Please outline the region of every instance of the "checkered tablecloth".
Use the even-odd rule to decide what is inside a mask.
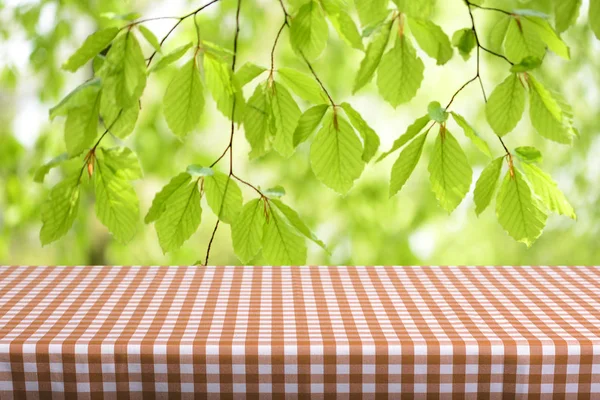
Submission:
[[[341,398],[600,398],[600,268],[590,267],[25,267],[0,267],[0,400],[16,398],[149,398],[330,398],[329,393]]]

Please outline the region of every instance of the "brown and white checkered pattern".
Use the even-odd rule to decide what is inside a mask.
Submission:
[[[343,398],[600,398],[600,268],[592,267],[25,267],[0,267],[0,398],[211,398],[329,397],[331,393]]]

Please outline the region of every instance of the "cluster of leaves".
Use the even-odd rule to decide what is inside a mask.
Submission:
[[[368,84],[376,73],[380,96],[395,108],[415,97],[424,77],[424,65],[413,42],[440,66],[452,59],[455,47],[466,61],[477,48],[477,75],[466,84],[480,78],[479,53],[482,49],[510,63],[509,76],[486,99],[486,117],[506,153],[495,159],[487,143],[461,115],[448,109],[438,102],[431,102],[425,115],[415,120],[379,160],[402,148],[392,169],[390,195],[396,194],[405,184],[420,159],[428,135],[434,125],[440,126],[428,166],[432,190],[442,208],[451,213],[471,189],[473,174],[469,160],[447,126],[449,115],[478,149],[492,160],[479,177],[474,190],[476,213],[481,213],[493,199],[504,164],[508,168],[496,199],[498,221],[512,237],[529,245],[541,234],[549,210],[575,218],[573,209],[550,176],[540,169],[541,153],[527,145],[510,152],[501,139],[515,128],[523,115],[528,92],[531,124],[543,137],[567,145],[577,136],[570,109],[560,95],[544,87],[534,75],[548,49],[568,60],[569,49],[558,35],[575,21],[581,0],[555,1],[555,28],[549,23],[549,16],[529,10],[502,10],[483,7],[483,0],[464,1],[474,25],[457,30],[451,38],[431,20],[436,0],[395,0],[391,10],[388,0],[355,0],[360,30],[344,0],[293,0],[291,15],[280,0],[285,19],[275,41],[273,53],[282,29],[289,27],[290,44],[314,75],[286,67],[274,68],[273,54],[270,69],[249,62],[235,70],[236,47],[231,51],[200,38],[195,15],[216,0],[181,18],[160,42],[135,14],[123,28],[109,27],[91,34],[62,67],[72,72],[91,62],[95,76],[72,91],[50,111],[50,118],[65,117],[64,137],[66,152],[37,169],[36,180],[41,182],[52,167],[66,164],[72,172],[54,187],[42,208],[41,242],[45,245],[65,235],[76,220],[81,188],[92,181],[98,218],[119,241],[127,242],[135,235],[140,207],[131,182],[143,176],[136,155],[127,147],[107,148],[100,145],[107,133],[122,140],[134,131],[148,77],[162,68],[174,69],[163,99],[164,118],[173,134],[183,137],[197,129],[205,103],[205,86],[222,114],[231,120],[233,141],[234,124],[243,125],[252,160],[273,150],[287,158],[316,132],[309,149],[312,171],[320,181],[340,194],[347,193],[379,150],[379,137],[356,109],[346,102],[336,104],[310,64],[327,46],[330,23],[346,43],[364,53],[353,87],[354,93]],[[279,187],[263,191],[235,176],[231,162],[228,175],[216,167],[222,156],[209,166],[192,165],[176,176],[156,194],[144,222],[154,223],[163,252],[176,250],[198,229],[202,216],[201,200],[202,196],[221,223],[230,224],[234,251],[242,262],[252,261],[261,250],[265,261],[272,264],[302,264],[306,262],[306,238],[325,248],[295,211],[280,201],[284,191]],[[181,22],[193,16],[198,38],[163,54],[162,43]],[[485,9],[499,16],[490,32],[487,48],[481,43],[471,11]],[[599,37],[600,1],[592,0],[589,14],[592,28]],[[266,78],[257,84],[252,95],[246,100],[242,89],[266,72]],[[239,182],[254,190],[259,196],[244,203]],[[138,39],[142,36],[153,53],[147,58]],[[303,113],[299,105],[308,105]]]

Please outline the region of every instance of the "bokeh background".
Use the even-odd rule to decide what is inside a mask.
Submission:
[[[249,149],[241,129],[236,135],[234,150],[236,174],[264,188],[281,185],[288,191],[284,200],[299,212],[320,238],[328,244],[331,255],[309,242],[308,264],[600,264],[600,45],[586,25],[588,3],[584,2],[578,22],[562,36],[571,49],[571,62],[549,53],[538,75],[548,87],[561,91],[573,107],[580,138],[570,147],[546,141],[532,131],[527,116],[505,140],[510,149],[525,145],[537,146],[544,154],[543,169],[551,173],[577,211],[578,221],[551,214],[542,237],[529,249],[511,239],[497,222],[493,205],[477,218],[471,193],[451,216],[439,207],[430,189],[427,164],[433,140],[428,142],[424,155],[411,178],[399,195],[388,199],[390,169],[397,155],[368,166],[350,193],[343,198],[317,181],[310,168],[309,147],[305,142],[289,160],[274,154],[249,162],[247,155]],[[159,0],[36,0],[30,1],[0,0],[0,264],[191,264],[203,258],[215,220],[203,200],[203,220],[197,233],[177,252],[162,254],[153,225],[144,225],[142,218],[156,193],[170,178],[193,163],[207,165],[221,153],[229,141],[229,123],[208,100],[200,129],[180,140],[169,131],[162,113],[161,100],[172,68],[152,75],[142,100],[142,110],[135,132],[124,142],[139,155],[146,178],[135,183],[141,209],[138,232],[133,241],[125,246],[115,241],[95,217],[93,192],[83,195],[75,226],[64,239],[44,247],[39,243],[40,207],[50,189],[61,177],[60,169],[53,170],[42,185],[32,181],[35,168],[64,151],[62,118],[49,122],[48,109],[92,74],[89,65],[74,74],[59,69],[62,63],[95,29],[116,23],[105,15],[137,12],[145,17],[182,15],[207,1]],[[385,151],[413,120],[425,113],[428,102],[435,100],[445,104],[453,92],[475,73],[475,58],[465,62],[457,53],[446,66],[435,66],[435,61],[421,54],[426,66],[425,79],[416,99],[395,109],[379,97],[374,83],[352,96],[351,87],[362,53],[345,44],[331,27],[327,51],[313,65],[337,102],[348,101],[356,107],[380,136]],[[243,0],[238,66],[248,61],[268,67],[270,49],[283,17],[276,0]],[[230,48],[232,42],[236,0],[224,0],[199,15],[202,37]],[[487,141],[497,157],[503,152],[485,120],[480,90],[475,82],[460,94],[452,108],[464,115]],[[463,0],[439,1],[434,19],[450,37],[455,30],[471,26]],[[229,226],[221,224],[210,256],[213,264],[239,264],[231,246]],[[508,74],[506,63],[483,54],[482,75],[488,94]],[[277,51],[276,66],[289,66],[308,72],[301,60],[291,51],[286,30]],[[449,125],[463,146],[474,169],[473,184],[487,161],[454,125]],[[552,0],[486,0],[489,6],[533,8],[545,13],[552,5]],[[167,51],[192,39],[195,35],[191,18],[164,44]],[[160,38],[171,28],[173,20],[160,20],[145,24]],[[489,20],[487,11],[476,10],[475,17],[484,42]],[[245,89],[248,96],[254,88],[253,83]],[[252,263],[261,264],[260,256]],[[248,200],[252,192],[244,192]]]

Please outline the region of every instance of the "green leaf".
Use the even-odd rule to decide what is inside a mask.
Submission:
[[[250,62],[247,62],[239,68],[234,74],[235,80],[239,85],[241,87],[243,87],[250,82],[263,73],[267,69],[257,65]]]
[[[376,133],[367,123],[357,111],[348,103],[345,102],[340,105],[345,112],[354,128],[356,129],[363,139],[364,148],[362,156],[363,161],[369,162],[378,150],[380,143],[380,139]]]
[[[414,170],[421,156],[427,133],[423,133],[415,139],[403,149],[392,168],[389,195],[391,197],[401,190],[404,185]]]
[[[342,9],[344,9],[348,8],[348,5],[345,0],[320,0],[320,4],[323,8],[325,12],[331,16],[334,16],[340,13]]]
[[[211,93],[213,98],[217,104],[217,109],[227,118],[231,120],[233,103],[233,96],[236,95],[236,113],[234,117],[236,122],[240,122],[244,108],[244,100],[241,94],[241,86],[239,92],[234,86],[230,66],[220,59],[208,53],[204,54],[204,73],[206,85]]]
[[[525,243],[529,248],[541,234],[547,220],[547,216],[540,203],[534,196],[529,186],[518,170],[514,169],[514,176],[511,176],[510,170],[506,175],[499,191],[496,202],[496,213],[499,222],[509,235],[517,241]]]
[[[137,157],[129,148],[123,147],[108,148],[110,149],[102,148],[97,149],[96,154],[99,160],[105,164],[111,170],[114,175],[127,180],[131,180],[142,179],[143,173]]]
[[[480,137],[472,126],[460,115],[454,112],[451,112],[452,115],[457,124],[462,128],[465,134],[481,152],[490,158],[492,158],[492,154],[487,143]]]
[[[300,109],[285,87],[274,81],[271,90],[271,112],[274,123],[275,133],[274,147],[283,157],[289,157],[294,151],[294,133],[301,115]]]
[[[482,172],[476,183],[474,191],[474,200],[476,207],[476,214],[479,215],[488,207],[495,193],[502,168],[504,157],[500,157],[493,160]]]
[[[285,222],[283,218],[275,208],[269,206],[269,216],[264,225],[264,229],[262,242],[263,248],[262,253],[267,264],[272,265],[303,265],[306,261],[306,247],[305,240],[295,232],[293,228]]]
[[[384,52],[388,43],[393,22],[393,21],[384,24],[379,32],[374,37],[367,47],[365,55],[360,65],[354,84],[353,93],[355,93],[369,82],[380,63]]]
[[[51,121],[58,116],[67,116],[69,111],[75,108],[88,105],[93,100],[100,90],[101,85],[101,81],[98,77],[82,84],[73,90],[54,107],[49,110],[49,117]]]
[[[524,146],[515,148],[515,153],[518,158],[522,161],[526,163],[538,163],[542,161],[542,156],[541,152],[537,149],[533,147],[529,146]]]
[[[530,103],[530,115],[531,123],[540,135],[556,142],[564,144],[571,144],[574,135],[573,131],[564,115],[560,105],[557,101],[547,89],[531,75],[528,76]]]
[[[179,174],[171,179],[171,181],[158,192],[153,199],[152,204],[145,218],[144,222],[147,224],[158,220],[165,211],[167,203],[168,203],[173,195],[178,192],[180,188],[188,186],[191,179],[190,173],[185,172]]]
[[[423,51],[431,57],[437,60],[437,65],[442,65],[449,61],[454,53],[449,39],[440,27],[429,20],[413,19],[412,18],[408,20],[410,29],[416,41]]]
[[[398,7],[399,11],[400,11],[411,17],[422,18],[426,19],[430,17],[434,10],[435,6],[436,0],[393,0]]]
[[[105,127],[110,129],[110,133],[119,138],[124,139],[132,133],[134,129],[139,115],[140,105],[136,103],[126,108],[121,108],[114,102],[115,95],[110,92],[111,87],[103,89],[100,105],[100,114],[103,118]]]
[[[151,30],[140,24],[137,26],[140,31],[144,37],[148,42],[157,52],[161,52],[161,46],[158,40]]]
[[[436,140],[428,168],[430,175],[430,182],[433,190],[439,203],[446,211],[451,212],[458,206],[469,191],[472,179],[472,169],[464,153],[457,140],[442,126]]]
[[[189,165],[186,169],[186,172],[189,174],[193,177],[201,177],[212,176],[214,175],[214,171],[212,168],[208,167],[204,167],[200,165],[195,164],[191,164],[193,165]]]
[[[364,51],[364,46],[362,40],[362,38],[354,21],[346,12],[341,11],[336,15],[330,18],[334,26],[341,38],[345,41],[352,47],[358,50]]]
[[[109,45],[119,32],[118,28],[112,27],[97,31],[88,36],[80,48],[72,54],[69,58],[62,66],[63,69],[73,72],[77,70]]]
[[[45,177],[51,169],[60,165],[65,161],[69,159],[68,153],[63,153],[56,157],[55,157],[48,162],[37,168],[34,174],[34,181],[38,183],[43,183]]]
[[[500,14],[499,19],[495,23],[490,30],[489,35],[489,49],[498,53],[504,53],[504,44],[509,26],[513,20],[513,18],[504,14]]]
[[[285,216],[290,224],[295,228],[303,235],[307,238],[315,243],[323,249],[327,251],[326,245],[319,239],[316,236],[301,219],[297,212],[279,200],[275,199],[271,199],[270,202],[275,205],[280,212]]]
[[[294,69],[284,67],[277,70],[278,75],[285,84],[298,96],[311,103],[320,104],[328,101],[327,97],[320,86],[313,77],[309,76]]]
[[[452,40],[452,45],[456,47],[461,55],[465,61],[469,59],[471,52],[476,45],[476,40],[474,32],[471,28],[465,28],[456,31],[453,35]]]
[[[247,263],[253,259],[259,251],[262,245],[263,234],[264,226],[266,222],[265,213],[265,205],[263,199],[253,199],[244,205],[240,212],[239,217],[231,224],[231,232],[233,248],[236,255],[243,263]]]
[[[79,202],[79,172],[68,177],[52,188],[48,198],[41,206],[41,216],[43,224],[40,233],[40,240],[43,246],[57,240],[69,231],[77,215]]]
[[[139,206],[137,196],[127,177],[120,173],[118,168],[103,157],[98,156],[94,176],[94,184],[96,196],[96,201],[95,208],[97,217],[109,230],[120,243],[127,243],[132,239],[136,232],[136,227],[139,214]]]
[[[104,87],[112,86],[116,99],[116,104],[123,108],[131,106],[138,101],[144,90],[146,83],[146,70],[145,59],[139,44],[132,30],[127,32],[116,38],[107,55],[102,70],[98,73],[104,80]]]
[[[407,39],[405,34],[397,39],[394,47],[382,57],[378,70],[377,82],[380,93],[384,99],[394,107],[411,100],[416,94],[420,86],[423,79],[424,64],[417,55],[411,43]]]
[[[551,26],[549,22],[542,18],[536,17],[526,17],[522,20],[522,24],[525,28],[537,33],[539,37],[548,47],[552,51],[561,57],[568,60],[570,59],[570,51],[568,47],[557,34]]]
[[[441,106],[441,104],[437,101],[431,101],[428,106],[428,114],[431,120],[435,121],[441,124],[445,122],[448,118],[448,114],[445,108]]]
[[[380,20],[384,18],[388,11],[387,10],[388,0],[355,0],[355,4],[358,14],[360,22],[363,27]]]
[[[322,127],[319,131],[311,146],[310,156],[312,168],[317,178],[327,186],[341,194],[347,193],[352,186],[354,181],[360,176],[364,168],[364,162],[362,158],[363,150],[361,143],[350,124],[340,116],[335,114],[326,116]]]
[[[490,96],[486,105],[486,116],[489,124],[497,135],[502,136],[512,131],[516,126],[522,117],[525,107],[525,101],[526,91],[517,75],[513,73],[506,78],[501,84],[496,87]]]
[[[312,107],[305,111],[301,116],[294,132],[293,139],[294,147],[296,147],[303,142],[307,140],[316,129],[322,120],[329,107],[329,104],[321,104]]]
[[[553,0],[554,5],[555,25],[557,33],[562,33],[575,23],[578,17],[581,4],[581,0]]]
[[[505,54],[512,62],[517,63],[521,62],[521,60],[529,56],[542,59],[545,53],[545,45],[532,25],[533,24],[525,24],[526,18],[520,18],[518,21],[515,17],[511,19],[506,32],[506,37],[504,43]]]
[[[600,40],[600,0],[590,0],[589,12],[588,19],[589,24],[596,37],[596,38]]]
[[[392,148],[381,156],[378,160],[379,161],[383,160],[387,156],[403,146],[407,143],[425,128],[425,127],[431,120],[429,114],[421,117],[414,121],[400,137],[394,141]]]
[[[546,173],[537,166],[533,164],[525,163],[521,165],[530,184],[534,192],[548,208],[550,210],[559,214],[564,215],[573,219],[576,219],[575,211],[555,182],[550,175]]]
[[[521,60],[521,62],[517,64],[512,65],[510,69],[511,72],[526,72],[534,69],[539,67],[542,63],[541,59],[529,56]]]
[[[278,185],[278,186],[273,187],[263,191],[263,194],[267,197],[272,199],[276,199],[284,196],[286,193],[285,189],[283,187]]]
[[[174,75],[165,93],[163,101],[165,118],[170,129],[178,136],[183,136],[190,132],[198,125],[204,105],[203,89],[198,68],[193,57]]]
[[[293,17],[290,29],[290,38],[292,46],[295,50],[302,54],[309,59],[315,59],[321,54],[327,45],[328,33],[328,27],[324,16],[319,6],[316,1],[312,0],[301,7],[297,15]]]
[[[160,58],[158,60],[155,64],[151,66],[147,73],[149,73],[158,71],[166,67],[176,61],[180,59],[192,46],[192,42],[190,42],[177,48]]]
[[[161,207],[162,211],[156,222],[155,226],[159,240],[160,245],[164,253],[179,249],[186,240],[188,240],[197,229],[200,224],[202,211],[200,202],[201,196],[198,187],[198,180],[189,181],[189,175],[185,183],[180,184],[177,188],[171,187],[172,193],[164,200],[164,204]],[[180,174],[176,179],[184,174]],[[161,193],[167,188],[166,186]],[[167,186],[171,185],[172,181]]]
[[[85,149],[91,146],[97,135],[97,131],[99,119],[99,113],[101,98],[101,92],[97,89],[95,93],[90,93],[89,99],[89,103],[81,106],[70,109],[68,113],[64,129],[64,138],[68,154],[71,156],[75,156],[79,154]]]
[[[221,221],[229,224],[233,222],[239,213],[242,207],[242,193],[239,187],[231,176],[215,171],[213,176],[204,177],[204,190],[208,204]]]
[[[269,134],[269,118],[272,113],[271,108],[270,100],[267,94],[267,87],[266,82],[257,86],[253,94],[248,101],[246,112],[244,116],[244,129],[246,138],[251,147],[250,158],[254,158],[262,156],[270,150]]]

